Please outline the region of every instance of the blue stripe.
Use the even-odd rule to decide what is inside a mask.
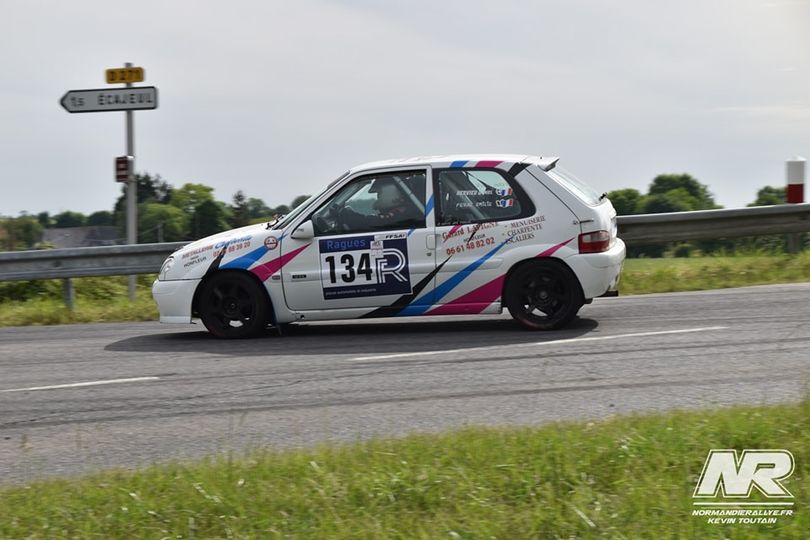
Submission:
[[[467,162],[466,160],[464,161],[455,161],[451,162],[450,167],[451,168],[460,168],[464,167]]]
[[[415,228],[413,228],[409,230],[407,234],[407,237],[411,236],[415,230]]]
[[[425,207],[425,217],[427,218],[428,215],[432,212],[434,205],[434,196],[432,193]]]
[[[506,244],[509,240],[504,240],[503,242],[456,274],[452,276],[436,288],[433,292],[426,295],[405,308],[396,315],[400,316],[420,315],[426,312],[432,305],[440,303],[440,300],[448,294]],[[431,301],[426,302],[427,298]]]
[[[262,257],[268,250],[266,247],[262,246],[248,253],[221,266],[220,268],[225,269],[237,268],[240,269],[247,269]]]

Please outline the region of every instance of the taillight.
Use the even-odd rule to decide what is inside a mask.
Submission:
[[[608,231],[601,230],[597,231],[580,234],[578,239],[579,253],[597,253],[607,251],[610,245],[610,234]]]

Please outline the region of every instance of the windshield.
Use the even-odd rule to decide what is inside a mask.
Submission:
[[[312,201],[326,191],[349,175],[350,171],[347,171],[341,175],[329,184],[326,189],[315,195],[311,196],[305,201],[290,211],[290,213],[284,216],[270,227],[273,230],[279,230],[284,228],[300,214],[303,210],[307,208]]]
[[[561,167],[556,167],[552,170],[546,172],[560,184],[588,205],[598,205],[601,200],[601,194],[587,184],[576,177],[575,175]]]

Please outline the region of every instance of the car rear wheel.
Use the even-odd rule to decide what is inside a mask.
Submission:
[[[214,275],[204,283],[198,302],[198,310],[203,323],[210,333],[219,338],[242,338],[255,336],[266,329],[270,316],[270,303],[266,293],[261,286],[252,276],[239,272],[223,272]]]
[[[551,330],[563,327],[573,319],[583,304],[582,292],[577,279],[567,267],[559,262],[549,260],[547,261],[533,261],[520,266],[509,276],[504,293],[504,302],[513,318],[527,328],[534,330]]]

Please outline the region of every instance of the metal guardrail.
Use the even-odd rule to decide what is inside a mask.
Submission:
[[[617,220],[619,236],[629,245],[778,234],[810,232],[810,203],[671,213],[620,216]],[[74,295],[70,278],[157,273],[164,259],[187,242],[146,244],[43,250],[0,253],[0,281],[54,279],[65,279],[65,302],[71,307]]]
[[[157,273],[166,257],[189,242],[178,242],[174,243],[162,243],[74,248],[11,252],[0,253],[0,281],[29,280],[81,277],[89,277]]]
[[[733,238],[774,234],[810,232],[810,203],[767,206],[669,213],[620,216],[617,220],[619,236],[629,245],[710,239]]]

